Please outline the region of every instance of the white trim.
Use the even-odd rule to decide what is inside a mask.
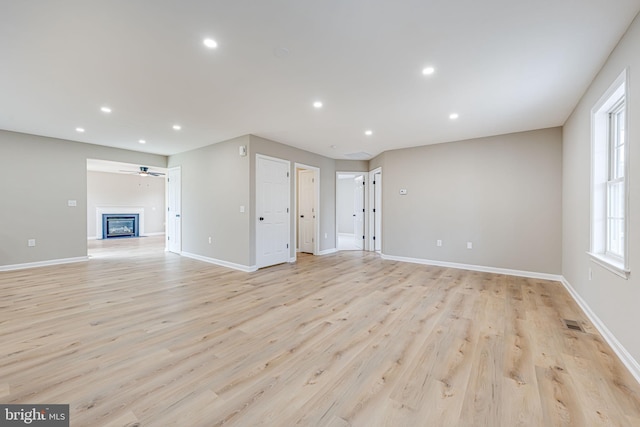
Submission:
[[[606,185],[609,179],[607,172],[610,166],[607,161],[602,161],[603,156],[608,159],[609,129],[609,111],[621,98],[625,98],[625,108],[628,113],[629,99],[629,69],[625,68],[614,81],[591,109],[590,176],[590,246],[589,253],[594,261],[608,270],[624,278],[630,269],[629,262],[630,220],[629,209],[630,191],[629,128],[628,123],[629,115],[625,114],[625,166],[624,184],[625,188],[624,249],[624,258],[623,263],[612,262],[605,254],[607,245],[606,239],[607,209],[607,194]],[[621,268],[618,264],[622,264]]]
[[[51,260],[34,262],[17,264],[0,266],[0,271],[8,271],[24,269],[56,265],[72,263],[79,262],[84,262],[89,260],[89,256],[84,256],[82,257],[77,257],[61,259],[57,259]]]
[[[183,251],[180,255],[185,257],[212,264],[245,272],[253,272],[257,270],[257,266],[248,266],[208,257],[203,256]]]
[[[436,266],[452,268],[475,271],[506,275],[547,280],[558,281],[562,281],[562,276],[552,274],[518,270],[491,267],[440,261],[396,256],[381,254],[382,259],[389,260],[413,263]]]
[[[591,309],[588,305],[566,279],[567,278],[562,277],[561,282],[576,302],[613,350],[637,381],[640,383],[640,365],[631,355],[617,339],[613,334]]]
[[[375,196],[375,187],[373,184],[375,174],[380,173],[382,179],[382,167],[379,167],[369,171],[368,182],[370,183],[369,188],[369,196],[367,209],[369,213],[368,217],[369,227],[368,226],[369,233],[367,237],[368,251],[375,252],[376,243],[373,239],[375,236],[375,225],[374,212],[376,199]],[[381,221],[382,217],[382,201],[380,201],[380,212],[376,212],[378,215],[378,221]],[[382,199],[382,188],[380,189],[380,199]],[[381,235],[376,237],[380,241],[382,237]],[[382,235],[382,227],[380,227],[381,233]],[[381,246],[380,251],[383,250]]]
[[[624,267],[623,263],[616,263],[613,259],[602,254],[587,252],[591,259],[591,261],[599,265],[609,271],[626,280],[628,280],[629,274],[630,276],[630,271]]]
[[[335,248],[330,248],[332,249],[328,249],[320,251],[317,255],[321,255],[319,256],[326,255],[336,253],[339,251]]]
[[[96,234],[95,239],[102,240],[103,238],[103,223],[102,214],[138,214],[139,216],[138,234],[141,236],[145,235],[144,230],[145,217],[144,216],[144,207],[134,206],[96,206]]]

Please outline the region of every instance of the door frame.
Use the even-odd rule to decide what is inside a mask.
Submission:
[[[375,168],[369,172],[369,182],[370,182],[368,194],[369,194],[369,198],[367,210],[369,213],[368,217],[369,219],[369,226],[367,227],[369,234],[367,239],[368,245],[368,250],[372,252],[376,251],[376,243],[373,239],[375,232],[375,215],[378,215],[378,220],[380,223],[380,236],[376,236],[376,240],[380,241],[380,253],[382,253],[382,186],[380,188],[379,195],[380,193],[380,199],[378,205],[379,209],[374,213],[376,201],[375,194],[375,187],[373,184],[375,175],[379,173],[382,178],[382,167]],[[382,185],[382,180],[381,181],[379,185]]]
[[[165,232],[166,242],[165,251],[172,252],[170,249],[170,238],[173,237],[175,242],[175,236],[171,236],[169,232],[171,226],[170,223],[171,221],[169,213],[170,206],[169,205],[169,194],[172,189],[172,185],[170,181],[170,176],[174,171],[178,173],[180,177],[179,182],[180,187],[178,187],[179,198],[178,203],[179,207],[178,211],[180,216],[180,227],[178,227],[176,231],[179,236],[179,250],[173,253],[181,254],[182,250],[182,213],[181,206],[182,208],[181,185],[182,181],[181,172],[181,166],[167,168],[166,183],[166,202],[165,200],[166,208]]]
[[[364,196],[364,206],[365,212],[369,212],[369,206],[370,192],[366,187],[371,187],[369,184],[371,176],[369,172],[353,171],[337,171],[335,176],[336,182],[336,187],[337,189],[338,176],[344,174],[351,174],[355,176],[363,176],[365,185]],[[363,219],[364,223],[364,229],[365,237],[362,250],[366,251],[370,250],[370,245],[369,243],[371,234],[369,225],[370,219],[369,215],[365,214]],[[335,225],[335,242],[336,250],[338,250],[338,215],[337,196],[336,192],[336,210]]]
[[[299,215],[298,208],[298,169],[309,170],[314,172],[314,190],[316,214],[314,232],[314,246],[313,255],[318,255],[320,251],[319,249],[320,235],[320,168],[296,162],[294,164],[294,172],[295,176],[294,183],[294,197],[293,204],[295,207],[295,217],[292,225],[293,229],[294,254],[291,261],[294,262],[297,260],[298,222]]]

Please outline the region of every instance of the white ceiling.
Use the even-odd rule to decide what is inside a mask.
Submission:
[[[250,133],[338,159],[362,152],[374,155],[386,150],[562,125],[640,8],[640,0],[449,0],[226,0],[124,0],[90,1],[0,0],[0,128],[8,130],[169,155]],[[218,48],[210,51],[201,43],[206,36],[217,40]],[[423,76],[421,70],[428,65],[435,67],[434,75]],[[99,111],[104,104],[112,108],[111,115]],[[323,109],[312,108],[315,100],[323,101]],[[453,112],[460,114],[456,121],[447,117]],[[183,126],[181,131],[171,129],[176,122]],[[373,129],[373,136],[364,136],[364,130]]]

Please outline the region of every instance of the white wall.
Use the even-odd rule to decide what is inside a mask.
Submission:
[[[640,341],[638,337],[637,326],[640,322],[639,304],[640,300],[640,84],[640,20],[637,16],[627,32],[609,58],[565,124],[563,132],[563,274],[566,279],[593,312],[636,361],[640,361]],[[630,216],[630,227],[628,231],[630,276],[627,281],[591,262],[587,252],[590,247],[590,143],[591,109],[620,73],[629,67],[628,123],[630,198],[629,202]],[[593,271],[593,278],[589,280],[589,269]]]
[[[527,132],[398,150],[388,151],[371,162],[371,167],[382,167],[382,251],[384,255],[559,275],[561,271],[562,157],[561,128],[553,128]],[[407,195],[399,195],[399,189],[407,189]],[[467,249],[466,242],[472,242],[474,249]],[[442,247],[435,246],[438,239],[443,241]]]
[[[156,234],[164,232],[166,215],[165,202],[165,177],[143,177],[135,174],[131,175],[89,171],[87,175],[87,234],[90,239],[97,236],[96,207],[140,207],[144,209],[144,223],[143,228],[146,234]]]

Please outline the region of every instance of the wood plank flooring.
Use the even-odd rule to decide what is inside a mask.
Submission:
[[[319,257],[300,255],[298,261],[245,274],[163,252],[161,238],[91,242],[90,262],[0,273],[0,401],[4,403],[70,403],[72,426],[438,426],[640,426],[640,387],[559,283],[539,280],[387,261],[371,253],[345,252]],[[566,329],[562,319],[576,319],[587,332]]]

